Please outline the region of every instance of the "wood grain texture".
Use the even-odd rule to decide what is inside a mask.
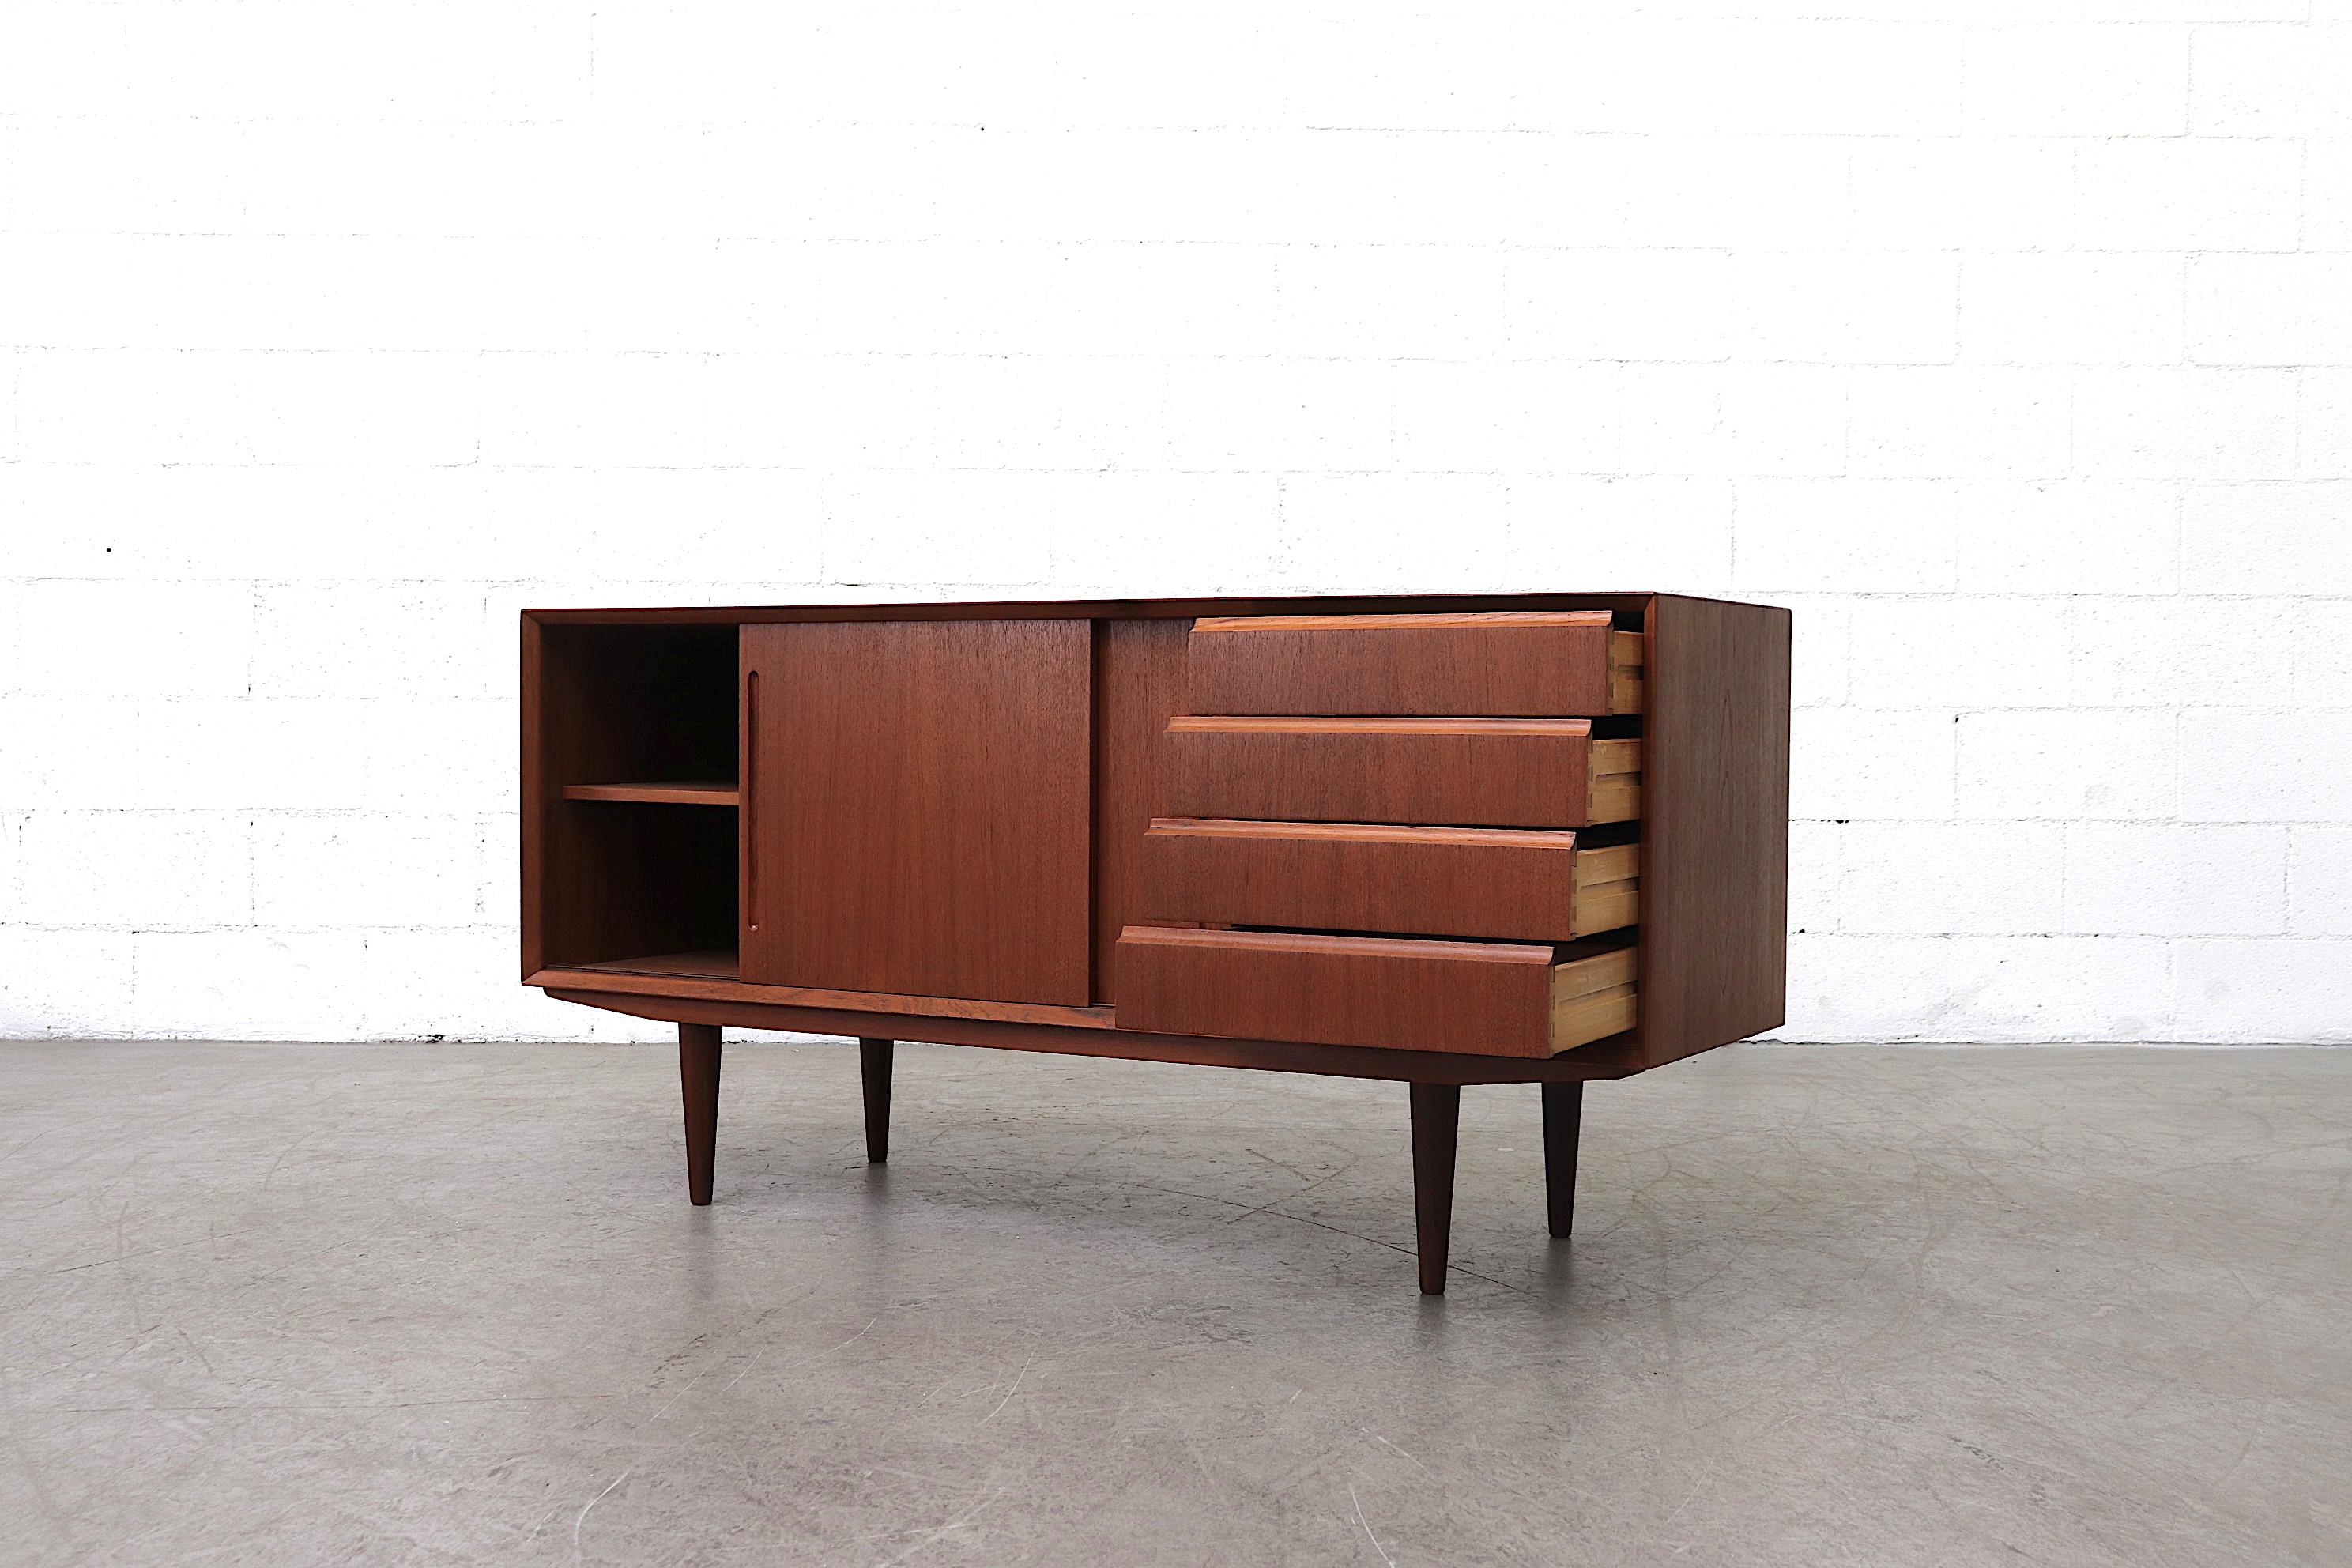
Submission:
[[[1144,836],[1152,818],[1164,815],[1161,732],[1184,702],[1188,618],[1094,621],[1094,825],[1093,999],[1106,1003],[1115,995],[1118,935],[1124,925],[1142,921]]]
[[[562,792],[563,799],[623,803],[704,805],[735,807],[739,803],[739,793],[733,782],[709,781],[696,782],[671,782],[583,784],[564,785]]]
[[[1647,1062],[1657,1065],[1777,1026],[1785,1017],[1789,778],[1790,614],[1784,609],[1661,595],[1647,619],[1650,643],[1645,734],[1639,1039]]]
[[[1123,1028],[1491,1056],[1549,1057],[1553,954],[1550,945],[1453,942],[1332,935],[1133,927],[1123,933],[1118,1009]]]
[[[1630,1042],[1610,1041],[1560,1056],[1515,1058],[1172,1034],[1127,1028],[1092,1029],[980,1019],[762,1005],[757,1003],[572,989],[551,984],[545,994],[556,999],[636,1016],[669,1021],[690,1020],[738,1027],[859,1037],[879,1030],[899,1040],[1398,1081],[1517,1083],[1614,1079],[1636,1070]]]
[[[733,947],[611,959],[593,965],[575,966],[583,970],[601,973],[689,977],[734,983],[740,976],[740,957]]]
[[[1164,818],[1154,821],[1145,839],[1145,908],[1152,921],[1543,942],[1566,941],[1632,921],[1631,882],[1622,880],[1619,868],[1631,865],[1630,847],[1580,851],[1573,831]]]
[[[746,981],[839,989],[1081,1005],[1090,997],[1090,635],[1083,621],[827,622],[749,627],[743,634],[745,678],[758,679],[746,823],[757,875],[741,944]]]
[[[1612,687],[1612,615],[1598,610],[1493,614],[1204,617],[1194,622],[1189,664],[1188,710],[1194,714],[1528,716],[1586,716],[1613,713],[1626,698],[1622,682]]]
[[[1591,741],[1590,721],[1581,719],[1222,716],[1186,715],[1171,719],[1160,742],[1168,816],[1575,828],[1638,816],[1638,740]],[[1612,783],[1604,790],[1595,771],[1605,763]]]
[[[709,1000],[736,1000],[770,1005],[846,1009],[1102,1029],[1115,1027],[1114,1010],[1108,1006],[1014,1003],[976,999],[745,983],[734,974],[707,973],[736,957],[731,950],[724,953],[667,955],[589,966],[553,968],[534,973],[525,983],[547,987]]]

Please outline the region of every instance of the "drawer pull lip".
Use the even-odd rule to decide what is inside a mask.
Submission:
[[[1225,633],[1261,630],[1363,630],[1507,626],[1614,626],[1614,615],[1611,611],[1586,610],[1579,611],[1509,611],[1200,617],[1193,622],[1195,632]]]
[[[1335,840],[1442,845],[1492,845],[1529,848],[1574,849],[1580,840],[1577,830],[1474,826],[1445,826],[1397,824],[1315,822],[1228,818],[1154,817],[1148,831],[1155,835]]]
[[[1591,736],[1592,721],[1585,718],[1332,715],[1175,715],[1169,720],[1168,730],[1176,732],[1253,731],[1439,735],[1458,734],[1483,735],[1524,734],[1567,738]]]
[[[1271,952],[1305,951],[1370,956],[1417,957],[1550,965],[1557,960],[1553,944],[1500,942],[1483,941],[1281,930],[1277,931],[1131,925],[1122,928],[1119,940],[1124,942]]]
[[[747,670],[744,679],[744,718],[739,765],[739,799],[741,808],[740,836],[743,884],[740,897],[742,919],[749,931],[758,931],[759,888],[755,806],[756,763],[759,743],[758,669]]]

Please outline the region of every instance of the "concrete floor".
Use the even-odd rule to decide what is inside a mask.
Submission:
[[[1402,1087],[902,1046],[892,1166],[863,1163],[855,1052],[846,1046],[730,1047],[714,1208],[686,1205],[673,1052],[640,1047],[0,1045],[0,1560],[11,1564],[423,1563],[1246,1564],[2347,1563],[2352,1546],[2352,1052],[1747,1047],[1590,1090],[1575,1240],[1547,1241],[1534,1089],[1465,1090],[1451,1296],[1417,1296]]]

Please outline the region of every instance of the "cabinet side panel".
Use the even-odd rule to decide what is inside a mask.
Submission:
[[[521,978],[525,979],[547,966],[543,913],[548,805],[542,730],[542,631],[537,620],[526,614],[520,620],[520,806]]]
[[[1095,659],[1093,997],[1097,1003],[1114,1000],[1118,940],[1124,925],[1141,923],[1145,835],[1152,817],[1162,814],[1161,738],[1170,719],[1184,710],[1189,619],[1105,619],[1093,622]]]
[[[1654,1066],[1774,1027],[1785,1019],[1790,616],[1782,608],[1660,595],[1648,616],[1648,696],[1644,726],[1640,1041],[1646,1065]]]

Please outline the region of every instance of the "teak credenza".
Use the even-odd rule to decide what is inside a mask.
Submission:
[[[893,1041],[915,1040],[1402,1080],[1409,1090],[1422,1289],[1444,1290],[1460,1086],[1541,1083],[1551,1235],[1569,1234],[1582,1083],[1639,1072],[1779,1025],[1785,994],[1790,615],[1782,609],[1672,595],[1612,594],[530,611],[522,616],[522,973],[552,997],[678,1024],[690,1199],[710,1202],[723,1026],[859,1037],[869,1159],[885,1159]]]

